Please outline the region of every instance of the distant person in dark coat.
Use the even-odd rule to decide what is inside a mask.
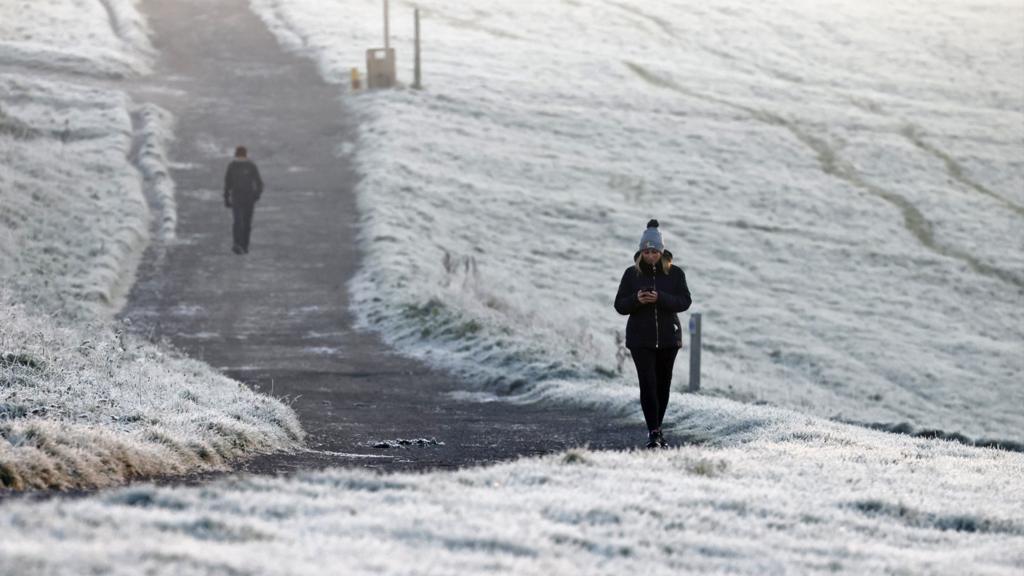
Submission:
[[[634,264],[624,271],[615,300],[615,308],[620,314],[628,315],[625,344],[630,351],[638,374],[641,404],[648,430],[647,448],[668,447],[661,428],[668,401],[675,358],[682,345],[682,332],[678,314],[691,306],[691,298],[682,269],[672,265],[671,253],[666,252],[657,220],[650,220],[640,242],[640,251],[634,257]]]
[[[237,254],[248,253],[254,208],[263,191],[263,183],[258,168],[247,156],[247,149],[243,146],[237,146],[235,153],[235,157],[228,166],[225,176],[224,191],[224,198],[225,206],[233,210],[233,252]]]

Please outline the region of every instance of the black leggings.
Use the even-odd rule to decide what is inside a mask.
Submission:
[[[630,350],[638,375],[641,403],[647,426],[650,431],[660,429],[669,398],[673,367],[679,348],[672,347],[659,349],[649,348],[638,348]]]

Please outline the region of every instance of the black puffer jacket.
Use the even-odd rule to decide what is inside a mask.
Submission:
[[[627,268],[623,274],[615,301],[615,308],[621,315],[629,315],[626,330],[626,348],[665,348],[682,346],[682,331],[678,314],[690,308],[691,298],[683,270],[670,264],[667,275],[663,270],[663,261],[652,267],[641,261],[639,271],[635,265]],[[658,292],[658,301],[653,304],[640,304],[637,295],[638,290],[653,288]]]

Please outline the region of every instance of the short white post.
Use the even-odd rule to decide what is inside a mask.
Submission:
[[[691,337],[690,358],[689,392],[697,392],[700,388],[701,340],[701,313],[691,313],[689,323],[689,330]]]

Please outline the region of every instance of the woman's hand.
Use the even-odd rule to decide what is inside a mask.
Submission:
[[[637,294],[637,298],[641,304],[645,304],[656,303],[658,299],[658,293],[654,291],[648,291],[640,290]]]

